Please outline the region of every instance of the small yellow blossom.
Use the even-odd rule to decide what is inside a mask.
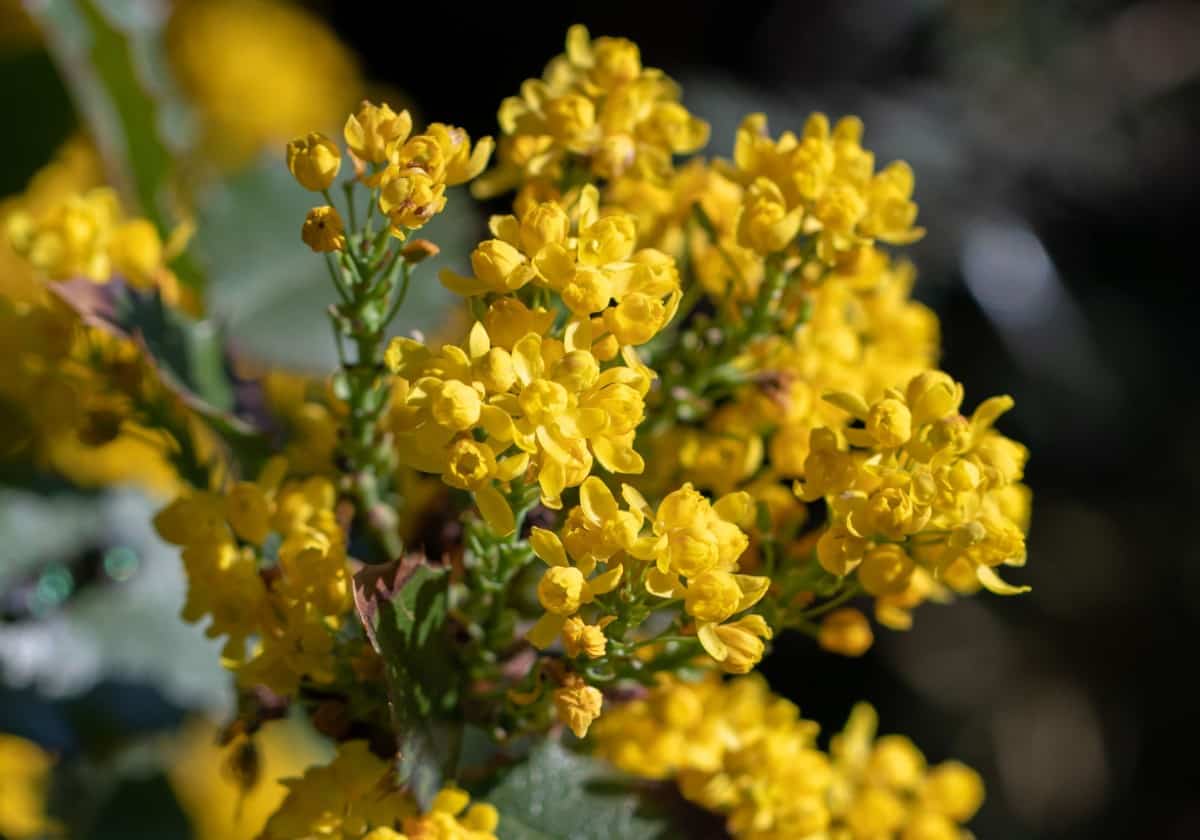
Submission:
[[[302,227],[301,238],[314,252],[323,253],[345,250],[346,240],[342,218],[336,209],[330,206],[321,206],[310,210]]]
[[[857,609],[846,607],[832,611],[822,619],[818,634],[818,641],[822,648],[831,652],[850,657],[862,656],[873,645],[874,637],[868,619]]]
[[[307,190],[318,192],[329,189],[336,177],[341,167],[341,154],[335,143],[325,135],[318,132],[311,132],[305,136],[291,141],[286,146],[286,158],[288,169],[299,184]]]
[[[582,678],[575,674],[567,674],[561,686],[554,691],[553,700],[558,717],[579,738],[585,737],[592,723],[601,713],[603,702],[603,696],[599,690],[587,684]]]

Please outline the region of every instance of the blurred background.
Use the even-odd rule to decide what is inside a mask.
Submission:
[[[280,157],[286,138],[342,114],[366,91],[481,135],[493,132],[497,104],[557,51],[571,22],[638,41],[645,61],[680,80],[688,107],[714,124],[710,154],[728,154],[742,114],[766,110],[774,130],[798,127],[809,110],[861,114],[877,158],[912,163],[926,239],[912,249],[921,277],[916,295],[942,316],[946,369],[968,386],[968,406],[995,392],[1017,398],[1003,430],[1030,447],[1035,504],[1024,597],[925,606],[908,634],[881,632],[875,649],[858,661],[823,655],[804,637],[782,638],[764,668],[771,682],[828,730],[839,727],[853,701],[866,698],[878,707],[883,731],[905,731],[936,761],[953,755],[981,770],[990,796],[973,827],[981,838],[1192,838],[1200,836],[1200,789],[1188,761],[1196,746],[1188,647],[1200,629],[1200,558],[1192,538],[1200,456],[1194,233],[1200,208],[1200,3],[1097,0],[859,0],[788,2],[557,3],[549,13],[520,7],[303,3],[304,16],[284,16],[266,3],[192,2],[164,17],[163,3],[106,3],[157,39],[162,53],[142,66],[200,103],[201,115],[179,115],[180,131],[199,135],[221,171],[199,197],[197,249],[212,273],[218,310],[253,356],[319,369],[332,363],[319,316],[325,287],[293,240],[307,199],[289,188]],[[33,738],[61,754],[84,756],[79,775],[110,773],[119,790],[99,823],[110,837],[235,836],[186,819],[200,772],[139,770],[137,743],[201,710],[218,717],[229,705],[213,646],[176,618],[183,594],[179,569],[143,522],[152,504],[138,491],[79,492],[51,482],[18,491],[0,479],[0,592],[36,609],[0,608],[0,729]],[[62,68],[72,49],[70,26],[49,42],[6,0],[0,3],[0,196],[18,192],[79,128]],[[483,214],[454,201],[432,237],[460,262],[482,227]],[[87,556],[101,584],[84,599],[67,599],[44,558]],[[320,748],[292,743],[266,758],[280,769]],[[197,747],[181,759],[211,770],[217,759]],[[443,305],[430,286],[415,324]],[[272,105],[251,105],[250,89],[279,92]],[[69,20],[70,3],[38,3]],[[250,231],[236,221],[248,211],[263,222]]]

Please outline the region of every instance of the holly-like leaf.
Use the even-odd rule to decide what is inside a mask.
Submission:
[[[599,840],[665,840],[686,837],[696,840],[726,837],[718,821],[681,801],[671,788],[630,778],[603,762],[570,751],[551,739],[534,748],[526,760],[508,771],[484,797],[499,810],[501,817],[498,833],[501,840]]]
[[[428,803],[441,784],[438,746],[445,723],[454,716],[458,695],[458,681],[447,637],[448,597],[448,575],[446,569],[429,565],[421,555],[410,555],[397,562],[364,568],[354,577],[354,597],[357,611],[371,644],[383,658],[393,722],[398,738],[400,783],[408,786],[420,803]]]

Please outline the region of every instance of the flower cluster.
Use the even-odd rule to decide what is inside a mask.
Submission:
[[[650,779],[674,779],[685,797],[726,817],[728,831],[739,840],[792,840],[796,838],[840,837],[849,840],[965,840],[969,835],[960,826],[973,816],[983,801],[983,785],[977,773],[955,761],[927,768],[924,755],[903,736],[875,737],[875,712],[864,703],[855,708],[844,732],[834,736],[827,753],[817,745],[818,725],[800,718],[797,706],[771,693],[762,678],[745,677],[722,683],[713,679],[698,683],[669,681],[607,715],[596,727],[597,752],[627,772]]]
[[[391,765],[371,753],[365,741],[348,741],[341,744],[335,758],[328,764],[309,768],[302,777],[284,780],[288,795],[281,807],[269,820],[262,836],[263,840],[291,840],[295,838],[318,837],[330,840],[481,840],[496,840],[495,829],[500,819],[495,808],[485,803],[470,804],[469,795],[458,788],[447,787],[436,795],[428,811],[421,813],[410,795],[395,785]]]
[[[695,635],[704,651],[728,673],[746,673],[760,660],[772,632],[761,615],[745,613],[766,595],[769,578],[738,573],[738,560],[749,540],[736,523],[746,519],[749,501],[746,493],[736,493],[712,503],[688,484],[666,496],[656,510],[630,485],[623,485],[624,509],[603,481],[591,476],[580,486],[580,505],[567,512],[560,534],[535,526],[529,537],[532,549],[547,566],[536,589],[544,614],[525,634],[534,646],[543,650],[561,638],[565,653],[586,669],[586,662],[607,656],[609,634],[623,651],[635,636],[645,634],[640,622],[632,619],[623,604],[646,604],[647,612],[669,606],[679,612],[675,624]],[[559,717],[581,738],[601,711],[602,696],[574,674],[569,674],[554,698]]]
[[[872,404],[843,391],[825,397],[863,424],[841,432],[850,450],[845,449],[834,431],[823,428],[813,430],[803,480],[796,489],[805,500],[828,499],[832,524],[817,544],[818,560],[829,573],[842,576],[854,571],[864,591],[878,597],[897,596],[909,590],[918,565],[956,588],[970,591],[979,584],[1000,595],[1026,591],[1003,582],[993,569],[999,565],[1019,566],[1025,563],[1024,529],[1028,518],[1028,490],[1020,484],[1027,455],[1025,448],[993,430],[994,421],[1013,405],[1010,397],[995,397],[983,402],[968,419],[960,413],[963,387],[941,371],[929,371],[912,378],[904,389],[892,389]]]
[[[154,525],[162,538],[181,547],[189,584],[183,615],[187,621],[210,620],[205,632],[212,637],[228,637],[222,655],[244,684],[267,686],[280,695],[294,694],[302,679],[324,684],[334,680],[336,634],[351,601],[344,535],[334,515],[335,490],[328,480],[317,477],[298,482],[285,482],[286,462],[279,458],[268,462],[257,482],[237,481],[223,493],[198,492],[178,498],[157,515]]]
[[[97,187],[84,193],[68,195],[36,214],[19,210],[6,217],[6,232],[13,249],[28,261],[36,271],[49,280],[66,280],[81,277],[97,283],[107,283],[117,275],[136,288],[159,288],[168,301],[178,301],[179,294],[178,281],[165,263],[183,246],[179,238],[165,246],[154,224],[147,219],[125,216],[116,191],[107,187]]]
[[[918,239],[911,169],[901,161],[877,170],[858,119],[811,116],[799,132],[769,137],[762,114],[745,118],[729,158],[674,160],[701,149],[709,128],[681,105],[679,89],[623,38],[596,38],[573,26],[564,53],[501,105],[498,165],[476,182],[476,193],[517,192],[458,270],[439,274],[461,305],[446,339],[397,334],[396,321],[436,244],[413,235],[445,208],[448,189],[483,174],[495,144],[437,121],[416,132],[410,112],[363,100],[345,119],[339,143],[322,133],[331,102],[362,87],[335,49],[325,64],[338,85],[314,87],[311,120],[298,102],[253,114],[231,93],[228,108],[201,103],[208,132],[230,134],[225,163],[285,131],[287,168],[298,185],[324,199],[304,218],[299,237],[328,266],[336,301],[327,311],[339,363],[328,377],[256,368],[231,347],[204,345],[220,363],[194,377],[143,333],[144,302],[178,327],[178,342],[218,333],[202,316],[204,284],[150,222],[127,213],[87,160],[72,153],[0,214],[20,272],[0,275],[0,407],[13,421],[0,451],[83,482],[108,448],[135,440],[166,469],[175,499],[154,519],[159,535],[179,547],[189,582],[183,618],[207,624],[238,684],[238,716],[221,731],[235,756],[252,763],[253,733],[292,706],[340,746],[334,760],[293,780],[262,838],[493,840],[498,814],[453,785],[470,778],[482,793],[499,774],[464,737],[492,737],[515,762],[537,737],[569,729],[588,748],[635,775],[677,782],[686,798],[723,816],[735,838],[960,840],[984,793],[978,775],[953,762],[931,768],[907,739],[875,736],[874,712],[862,705],[831,743],[752,673],[777,633],[799,630],[825,650],[856,657],[874,642],[867,600],[879,625],[904,630],[921,602],[960,594],[1021,592],[995,570],[1023,564],[1031,497],[1022,482],[1027,450],[993,428],[1012,400],[995,396],[965,416],[962,385],[938,369],[938,318],[912,298],[915,270],[888,248]],[[200,60],[183,44],[184,86],[202,100],[222,99],[237,68],[196,75]],[[183,4],[201,41],[209,20],[199,4]],[[129,318],[121,324],[95,314],[89,296]],[[413,797],[446,784],[424,812]],[[244,63],[259,73],[269,44]]]
[[[732,164],[725,170],[746,187],[737,229],[739,244],[763,255],[786,251],[800,234],[815,237],[816,253],[827,263],[835,262],[838,256],[876,240],[892,244],[908,244],[923,236],[923,230],[913,226],[918,209],[911,199],[915,179],[908,164],[896,161],[876,173],[874,155],[861,147],[863,123],[855,117],[842,118],[831,130],[827,116],[817,113],[809,117],[799,138],[789,130],[774,140],[768,134],[765,114],[753,114],[745,118],[737,133]]]
[[[403,240],[410,231],[421,227],[445,207],[445,188],[470,181],[484,169],[493,149],[493,141],[486,136],[473,145],[463,129],[441,123],[431,123],[423,133],[412,134],[413,120],[406,109],[397,113],[387,104],[376,105],[364,100],[347,119],[342,133],[353,160],[357,178],[372,191],[373,199],[389,222],[392,235]],[[335,142],[320,132],[312,132],[287,144],[287,166],[299,184],[312,192],[327,192],[337,176],[343,160]],[[346,247],[343,218],[331,204],[311,209],[303,227],[302,238],[315,252],[341,251]]]
[[[574,226],[565,206],[557,200],[526,204],[519,215],[494,216],[489,225],[495,238],[484,241],[470,254],[474,277],[466,278],[447,270],[442,273],[442,282],[453,291],[464,296],[514,293],[531,283],[558,294],[574,320],[591,320],[593,339],[603,342],[598,354],[607,359],[615,355],[618,347],[642,345],[655,336],[675,314],[681,294],[678,273],[673,260],[657,249],[636,249],[638,236],[634,216],[619,210],[599,214],[599,193],[593,185],[582,188],[574,207]]]
[[[528,473],[539,487],[543,505],[559,509],[564,488],[578,486],[592,472],[594,459],[611,472],[641,472],[644,463],[633,447],[634,432],[643,415],[643,398],[650,385],[649,375],[631,354],[604,369],[596,355],[589,322],[574,323],[560,339],[529,331],[510,344],[519,323],[547,326],[545,310],[529,310],[510,297],[496,302],[482,321],[473,325],[465,348],[445,344],[439,353],[412,339],[394,338],[386,353],[389,366],[396,375],[393,418],[401,459],[419,470],[440,474],[449,485],[473,491],[483,513],[500,534],[510,533],[514,527],[511,509],[493,482],[509,482]],[[508,319],[513,314],[520,320],[490,330],[486,324]]]
[[[692,153],[708,142],[709,125],[688,112],[680,102],[679,87],[659,70],[643,67],[638,46],[627,39],[603,37],[592,40],[586,28],[577,24],[567,32],[566,51],[549,62],[541,79],[529,79],[522,85],[520,94],[503,100],[498,116],[502,137],[499,149],[500,166],[479,182],[476,192],[488,196],[523,184],[530,193],[555,189],[577,169],[584,180],[632,175],[643,178],[663,177],[670,169],[672,155]]]

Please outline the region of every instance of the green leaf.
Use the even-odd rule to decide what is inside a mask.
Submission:
[[[371,643],[383,658],[393,722],[399,742],[399,782],[409,787],[420,803],[427,804],[441,784],[440,740],[444,737],[444,722],[453,717],[458,701],[458,677],[447,637],[448,597],[448,570],[428,565],[421,556],[411,555],[398,562],[364,568],[354,577],[355,606]]]
[[[141,339],[153,357],[183,385],[213,407],[225,413],[234,407],[233,389],[225,368],[223,341],[221,334],[211,322],[194,320],[185,314],[166,305],[158,293],[145,294],[130,290],[118,300],[116,324],[126,332]]]
[[[535,748],[524,762],[511,769],[484,797],[500,811],[498,834],[501,840],[579,840],[662,840],[683,837],[697,839],[724,836],[712,819],[678,799],[671,789],[631,778],[600,761],[569,751],[556,741],[546,741]]]

